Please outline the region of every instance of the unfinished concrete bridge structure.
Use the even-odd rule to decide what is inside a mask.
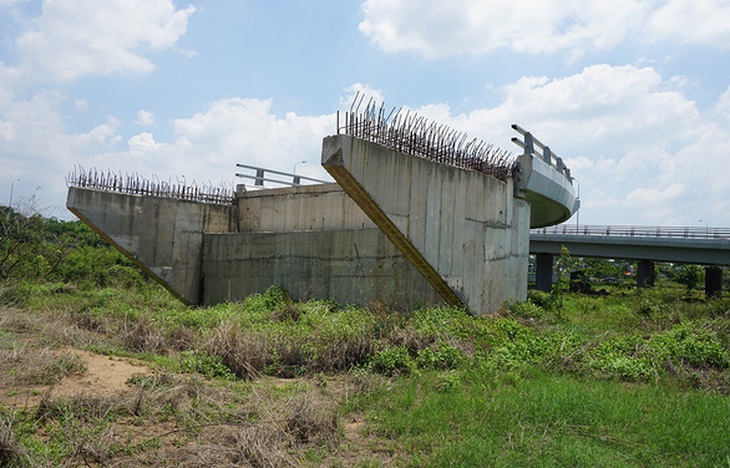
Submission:
[[[234,191],[215,191],[152,182],[135,177],[81,172],[70,176],[67,207],[186,304],[206,305],[238,300],[276,284],[286,289],[295,300],[318,298],[362,305],[380,302],[392,307],[408,308],[448,303],[479,315],[492,314],[506,302],[526,298],[530,229],[565,222],[578,208],[569,171],[553,153],[528,132],[514,125],[523,154],[513,160],[502,150],[402,110],[388,112],[370,101],[361,112],[362,100],[356,100],[341,122],[338,114],[337,133],[323,139],[321,163],[336,182],[254,190],[241,185]],[[257,169],[255,186],[267,179],[264,169]]]

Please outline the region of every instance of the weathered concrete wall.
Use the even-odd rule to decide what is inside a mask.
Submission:
[[[117,193],[70,187],[68,193],[67,208],[146,271],[178,298],[189,304],[201,303],[201,282],[203,234],[229,232],[233,230],[232,222],[236,219],[233,206],[223,206],[164,198]]]
[[[529,242],[530,206],[526,201],[514,197],[514,188],[511,181],[501,181],[485,174],[438,164],[345,135],[324,138],[321,164],[440,294],[448,303],[464,305],[475,314],[492,314],[506,301],[524,299],[526,295]]]
[[[348,195],[335,183],[329,184],[292,187],[241,192],[237,194],[239,210],[239,231],[244,232],[272,232],[317,231],[342,229],[375,228],[375,225]]]
[[[283,286],[296,299],[316,298],[331,299],[341,303],[365,304],[376,301],[397,307],[409,307],[417,304],[430,305],[444,303],[439,295],[346,193],[336,184],[258,190],[237,193],[239,232],[225,235],[205,235],[203,257],[204,303],[209,304],[241,299],[253,293],[262,292],[272,285]]]
[[[204,303],[209,304],[242,299],[251,294],[265,291],[270,285],[279,285],[287,289],[294,299],[300,300],[312,298],[331,299],[341,303],[367,304],[377,301],[396,307],[408,307],[438,304],[443,302],[433,288],[377,228],[314,231],[264,232],[237,233],[205,236],[203,257]]]

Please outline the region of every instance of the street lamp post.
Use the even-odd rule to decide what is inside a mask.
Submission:
[[[14,184],[17,180],[19,183],[20,179],[15,179],[11,181],[11,185],[9,201],[9,207],[12,208],[13,199],[14,189]]]
[[[301,180],[296,174],[297,165],[307,163],[306,159],[301,161],[297,162],[294,164],[293,171],[293,185],[300,185]]]
[[[709,237],[709,232],[708,221],[699,220],[700,223],[705,223],[705,231],[706,237]]]

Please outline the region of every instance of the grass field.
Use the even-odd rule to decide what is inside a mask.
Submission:
[[[10,282],[0,284],[0,465],[9,466],[621,466],[730,466],[730,299],[707,300],[670,284],[646,290],[616,289],[604,296],[530,293],[530,300],[505,308],[495,317],[476,318],[452,307],[393,312],[376,303],[369,308],[342,306],[325,301],[294,302],[278,287],[240,302],[207,308],[185,308],[157,287],[135,281],[106,288],[79,288],[67,284]],[[116,388],[111,379],[122,376]]]

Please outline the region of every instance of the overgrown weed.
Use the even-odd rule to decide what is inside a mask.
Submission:
[[[3,381],[6,386],[56,382],[75,372],[72,361],[53,358],[45,368],[35,354],[47,348],[72,346],[145,359],[157,373],[133,379],[128,393],[105,400],[86,396],[45,398],[33,412],[12,413],[0,407],[0,416],[15,422],[1,440],[14,463],[56,464],[60,463],[119,464],[262,464],[337,463],[336,446],[346,436],[342,418],[355,413],[367,417],[367,435],[395,449],[393,456],[407,464],[479,463],[500,464],[635,464],[695,462],[718,464],[724,462],[710,444],[720,443],[711,432],[700,430],[700,441],[674,433],[680,425],[699,426],[692,410],[711,418],[730,392],[730,299],[686,301],[683,290],[617,290],[606,296],[586,296],[562,292],[559,304],[543,294],[531,292],[528,299],[487,318],[472,317],[460,308],[440,307],[388,313],[382,306],[365,309],[319,301],[293,302],[283,289],[274,288],[241,301],[207,308],[185,308],[164,298],[166,293],[143,283],[125,292],[108,288],[93,291],[56,285],[40,287],[25,285],[16,290],[38,293],[0,316]],[[661,413],[689,398],[695,403],[679,410],[676,421],[664,418]],[[633,414],[644,414],[652,427],[642,427]],[[712,421],[713,430],[728,430],[721,421]],[[35,370],[35,377],[21,373],[25,367]],[[333,390],[337,378],[345,390]],[[134,435],[112,438],[119,431]]]

